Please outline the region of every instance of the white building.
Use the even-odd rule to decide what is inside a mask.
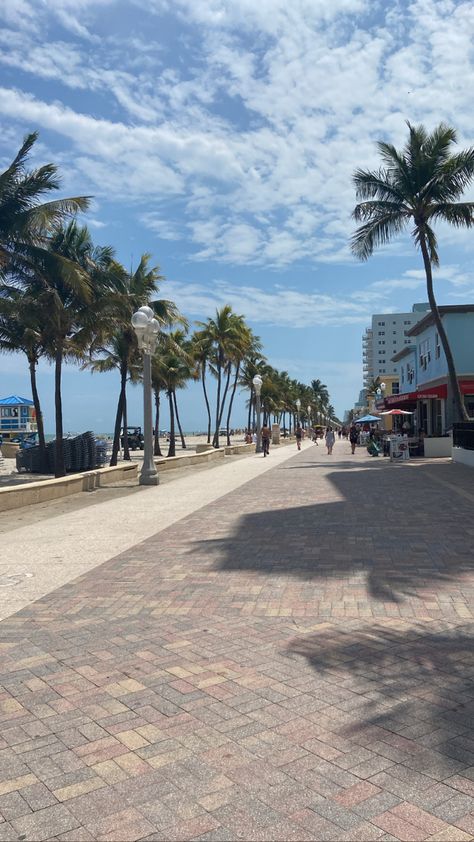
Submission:
[[[367,328],[362,338],[363,352],[363,378],[365,386],[378,377],[382,379],[391,375],[398,375],[398,364],[393,362],[392,358],[408,345],[412,345],[412,340],[405,333],[418,322],[426,313],[429,309],[429,305],[424,303],[414,304],[411,313],[386,313],[373,315],[371,327]]]

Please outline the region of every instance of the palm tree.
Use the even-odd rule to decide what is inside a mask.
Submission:
[[[229,358],[230,364],[234,366],[234,378],[229,401],[226,423],[227,437],[227,445],[230,445],[230,424],[233,404],[237,387],[239,382],[241,367],[244,362],[249,356],[254,357],[261,351],[262,345],[260,340],[245,323],[242,317],[236,316],[236,341]]]
[[[198,322],[198,326],[201,328],[203,336],[209,343],[211,357],[215,358],[215,365],[211,366],[217,379],[217,389],[215,423],[215,429],[213,441],[213,446],[219,448],[219,430],[222,419],[225,401],[230,382],[231,368],[231,356],[238,344],[242,326],[243,318],[234,314],[230,305],[226,305],[216,312],[215,318],[209,318],[206,323]],[[222,379],[223,373],[226,378],[223,396],[222,393]]]
[[[369,259],[376,247],[387,243],[396,235],[403,231],[409,223],[413,223],[412,234],[415,245],[421,249],[426,278],[428,299],[435,324],[445,353],[454,405],[454,420],[470,420],[462,398],[452,353],[434,295],[432,267],[439,265],[438,244],[432,224],[443,221],[456,227],[472,227],[474,223],[474,202],[457,202],[474,178],[474,148],[454,153],[451,148],[456,141],[456,131],[442,122],[430,135],[423,126],[413,126],[408,122],[409,138],[402,152],[384,141],[377,144],[384,165],[377,171],[357,170],[353,175],[357,199],[363,200],[354,209],[353,218],[361,223],[352,237],[352,251],[361,260]]]
[[[38,137],[37,131],[26,136],[20,149],[10,165],[0,176],[0,275],[10,274],[17,277],[35,270],[37,261],[45,258],[48,238],[67,217],[88,209],[89,197],[79,197],[63,199],[41,203],[42,197],[58,189],[60,185],[57,167],[50,163],[36,169],[27,170],[27,158]]]
[[[20,290],[13,288],[9,288],[4,285],[0,290],[0,351],[7,352],[22,352],[27,356],[32,394],[35,411],[40,451],[41,469],[46,471],[46,446],[43,420],[36,378],[36,371],[39,360],[44,353],[41,335],[41,316],[35,300],[30,298]]]
[[[255,398],[253,380],[256,374],[261,374],[261,371],[266,362],[265,358],[261,356],[259,352],[254,353],[251,349],[244,361],[241,369],[239,382],[241,386],[249,391],[247,428],[249,431],[253,429],[252,418],[252,413],[255,407]]]
[[[101,296],[105,291],[99,274],[96,270],[102,262],[105,266],[110,260],[110,249],[95,249],[86,226],[79,227],[74,220],[66,227],[59,228],[49,242],[49,256],[41,265],[38,261],[29,289],[36,293],[43,312],[42,340],[46,353],[54,363],[55,379],[55,476],[60,477],[65,475],[61,384],[63,363],[65,359],[82,360],[97,330],[97,315],[102,306]],[[57,266],[64,265],[69,266],[67,276],[56,271]]]
[[[103,361],[109,359],[110,364],[109,368],[117,368],[120,373],[120,389],[114,427],[114,434],[110,466],[117,464],[120,441],[120,430],[124,426],[124,455],[126,455],[127,441],[126,431],[127,417],[126,385],[132,370],[137,361],[137,345],[135,333],[131,325],[131,317],[139,307],[148,304],[154,310],[155,318],[164,326],[169,326],[176,322],[185,322],[174,302],[161,299],[152,299],[158,292],[158,283],[163,279],[158,266],[149,267],[150,255],[145,253],[134,272],[128,272],[119,264],[115,263],[111,268],[111,281],[113,289],[109,297],[106,329],[93,345],[91,351],[93,360],[98,354]]]
[[[211,444],[211,429],[212,425],[211,412],[206,382],[206,375],[212,352],[212,341],[206,333],[205,329],[194,333],[191,339],[191,352],[196,368],[196,376],[201,380],[206,408],[208,421],[207,428],[207,443]]]
[[[169,448],[167,456],[171,457],[176,455],[175,444],[175,424],[177,404],[176,399],[176,390],[184,387],[190,376],[190,371],[192,367],[192,357],[187,348],[184,341],[184,331],[178,329],[168,334],[164,333],[160,335],[157,348],[152,364],[152,368],[156,382],[162,384],[168,398],[170,419],[170,435]]]

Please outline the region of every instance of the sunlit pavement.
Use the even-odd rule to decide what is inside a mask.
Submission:
[[[472,470],[447,463],[392,465],[359,449],[353,458],[347,442],[338,442],[331,457],[321,445],[307,449],[36,602],[2,623],[2,739],[0,755],[0,840],[237,840],[465,840],[473,838],[474,772],[472,653],[474,490]]]

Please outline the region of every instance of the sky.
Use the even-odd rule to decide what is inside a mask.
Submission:
[[[474,4],[469,0],[251,0],[1,0],[0,11],[0,170],[8,165],[28,131],[39,130],[32,163],[55,162],[61,169],[63,195],[93,195],[92,209],[84,217],[98,245],[112,245],[125,266],[134,266],[145,251],[165,277],[159,296],[174,299],[191,322],[204,319],[229,302],[261,338],[269,363],[305,383],[316,377],[326,383],[338,416],[354,403],[362,384],[361,336],[373,313],[411,310],[413,302],[426,300],[421,257],[406,234],[362,264],[354,259],[349,247],[355,198],[351,177],[356,167],[378,167],[376,140],[404,145],[407,119],[431,129],[444,120],[457,129],[460,149],[474,143],[473,88]],[[111,431],[118,392],[118,375],[93,375],[68,365],[63,376],[65,429]],[[435,281],[440,304],[473,303],[473,234],[438,227],[441,262]],[[0,397],[13,393],[30,396],[26,360],[4,355],[0,359]],[[191,385],[179,398],[185,429],[201,429],[206,421],[200,388]],[[53,429],[53,379],[50,367],[40,365],[39,388],[48,431]],[[130,386],[130,423],[141,423],[141,390]],[[244,396],[240,395],[234,424],[244,424]]]

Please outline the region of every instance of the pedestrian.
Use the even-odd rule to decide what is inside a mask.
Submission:
[[[350,428],[349,433],[349,439],[351,446],[351,451],[353,455],[355,452],[356,445],[358,441],[358,431],[356,425],[353,423]]]
[[[297,447],[297,448],[300,452],[301,449],[302,431],[302,429],[300,425],[298,425],[295,432]]]
[[[342,436],[342,431],[340,428],[338,431],[338,439],[340,440]]]
[[[328,453],[328,455],[332,455],[332,452],[335,441],[335,436],[334,432],[331,427],[327,427],[325,438],[326,445]]]
[[[264,458],[269,454],[269,447],[270,443],[271,431],[267,425],[263,425],[261,434],[262,436],[262,447]]]

